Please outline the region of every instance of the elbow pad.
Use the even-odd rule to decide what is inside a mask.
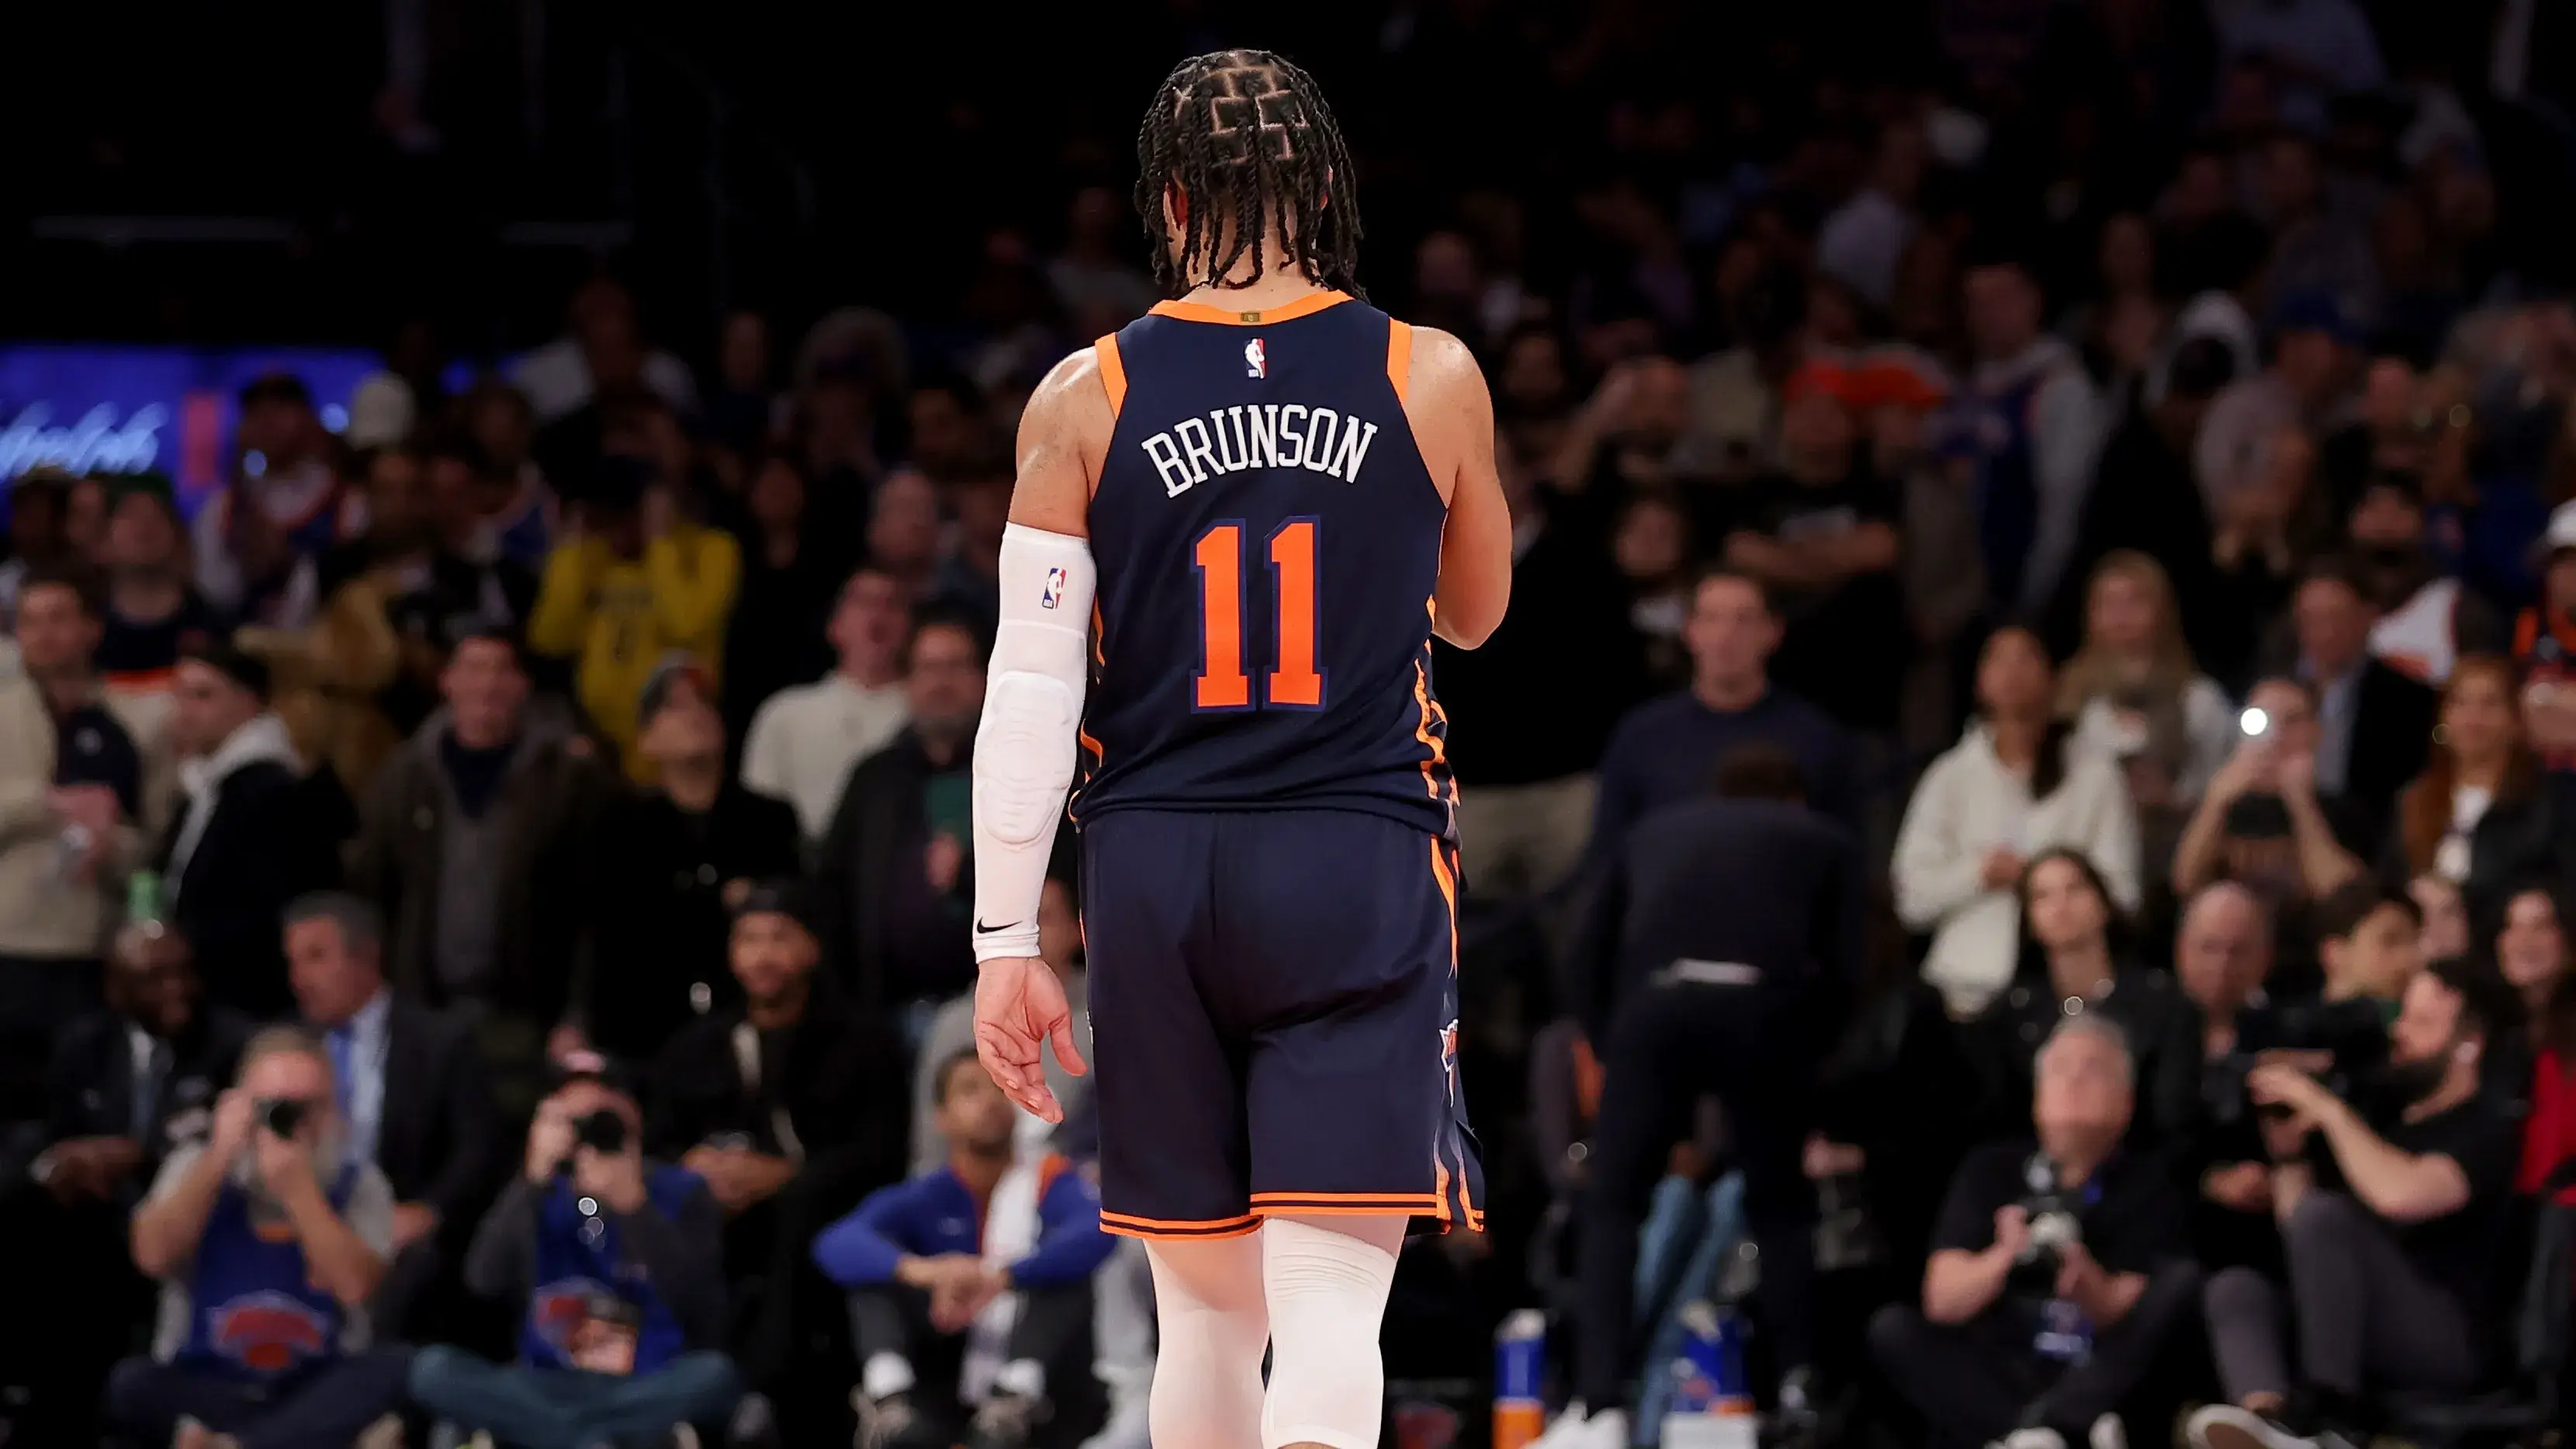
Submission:
[[[1006,529],[999,557],[1000,613],[973,760],[973,815],[975,886],[974,947],[976,958],[1033,957],[1038,953],[1037,907],[1077,757],[1077,738],[1087,680],[1086,646],[1097,579],[1087,540],[1013,524]]]

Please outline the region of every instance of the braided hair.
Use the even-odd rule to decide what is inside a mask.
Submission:
[[[1270,51],[1237,49],[1200,55],[1179,63],[1157,93],[1138,132],[1139,177],[1135,193],[1157,281],[1168,296],[1178,297],[1196,285],[1243,286],[1260,279],[1272,264],[1270,237],[1275,229],[1285,254],[1275,261],[1301,270],[1321,286],[1357,295],[1356,266],[1360,229],[1350,157],[1321,91],[1306,72]],[[1164,208],[1167,197],[1183,231],[1177,261],[1165,233]],[[1252,269],[1242,281],[1227,280],[1248,254]]]

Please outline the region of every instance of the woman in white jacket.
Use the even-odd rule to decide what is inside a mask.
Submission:
[[[2054,713],[2054,681],[2049,658],[2036,636],[2023,626],[2005,626],[1986,640],[1975,679],[1980,718],[1927,770],[1910,801],[1897,840],[1892,872],[1897,911],[1909,929],[1934,933],[1923,974],[1942,994],[1954,1017],[1971,1016],[2008,983],[2015,970],[2020,933],[2017,885],[2028,859],[2051,847],[2071,847],[2096,864],[2121,911],[2135,911],[2141,898],[2138,826],[2127,786],[2115,764],[2074,741],[2072,728]]]

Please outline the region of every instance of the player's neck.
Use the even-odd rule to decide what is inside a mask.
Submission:
[[[1243,285],[1220,285],[1204,282],[1192,287],[1180,300],[1208,305],[1227,311],[1271,311],[1326,288],[1302,271],[1272,269]],[[1249,273],[1248,263],[1238,269],[1238,273]]]

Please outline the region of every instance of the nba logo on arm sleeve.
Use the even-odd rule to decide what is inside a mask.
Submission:
[[[1051,567],[1047,570],[1040,601],[1041,607],[1047,610],[1057,609],[1068,581],[1067,571],[1061,567]]]
[[[1266,378],[1266,348],[1263,338],[1255,337],[1245,344],[1244,351],[1248,377],[1259,379]]]

